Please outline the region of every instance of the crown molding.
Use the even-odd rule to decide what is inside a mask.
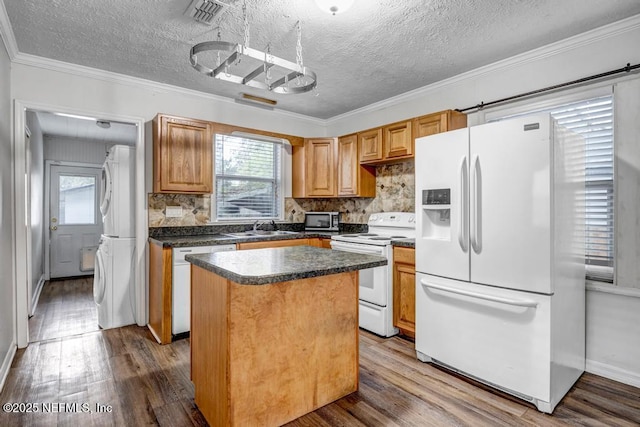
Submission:
[[[255,108],[251,106],[242,106],[235,102],[235,99],[184,88],[172,85],[103,70],[65,62],[33,55],[18,52],[12,62],[18,64],[28,66],[85,77],[112,83],[126,85],[139,88],[141,86],[153,91],[168,92],[200,98],[211,101],[232,104],[236,107],[250,109]],[[283,110],[274,109],[271,113],[291,118],[312,122],[316,124],[325,125],[326,120],[300,114]]]
[[[328,125],[360,114],[377,111],[419,98],[433,91],[471,79],[542,59],[568,51],[628,32],[633,31],[640,28],[640,14],[622,20],[543,46],[460,74],[413,90],[382,101],[365,106],[327,119]],[[620,64],[621,68],[626,64]]]
[[[18,49],[16,40],[8,16],[3,0],[0,0],[0,38],[3,40],[5,48],[11,61],[13,61],[19,52]]]

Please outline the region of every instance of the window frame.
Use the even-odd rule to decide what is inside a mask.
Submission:
[[[250,222],[267,220],[284,221],[285,191],[284,185],[285,181],[285,157],[286,151],[285,147],[286,139],[269,137],[264,135],[241,132],[234,132],[229,133],[219,132],[214,133],[213,138],[212,162],[213,172],[212,176],[213,182],[213,192],[211,196],[210,223],[220,223],[231,224],[235,223],[244,224]],[[247,181],[264,182],[274,182],[277,196],[276,207],[278,211],[278,216],[248,217],[233,217],[227,218],[218,216],[217,205],[217,183],[219,177],[238,180],[246,179]],[[229,176],[218,174],[216,167],[216,157],[218,136],[239,138],[272,144],[274,150],[279,150],[279,164],[273,164],[273,178],[265,178],[235,175]]]

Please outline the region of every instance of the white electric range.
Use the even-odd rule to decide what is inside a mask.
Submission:
[[[391,243],[393,239],[415,238],[415,214],[402,212],[386,212],[371,214],[368,221],[368,232],[332,236],[331,246],[333,250],[377,255],[387,257],[388,265],[359,271],[359,327],[386,337],[398,334],[398,329],[393,326],[393,252]]]

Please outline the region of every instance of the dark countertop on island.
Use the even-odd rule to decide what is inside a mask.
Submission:
[[[386,265],[388,260],[381,256],[352,253],[308,246],[295,246],[291,247],[272,248],[222,252],[200,255],[187,255],[185,259],[195,265],[240,284],[251,285],[262,285],[352,271]]]

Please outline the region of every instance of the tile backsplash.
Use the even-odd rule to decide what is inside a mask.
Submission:
[[[370,214],[374,212],[388,212],[392,211],[411,212],[415,211],[414,178],[414,160],[401,163],[376,166],[376,198],[347,198],[301,199],[285,198],[285,221],[299,223],[304,221],[304,211],[335,211],[342,212],[341,222],[365,224]],[[209,195],[163,194],[149,194],[148,200],[149,212],[149,227],[162,227],[206,225],[210,221],[211,204]],[[166,206],[181,206],[183,215],[180,217],[166,217]]]

